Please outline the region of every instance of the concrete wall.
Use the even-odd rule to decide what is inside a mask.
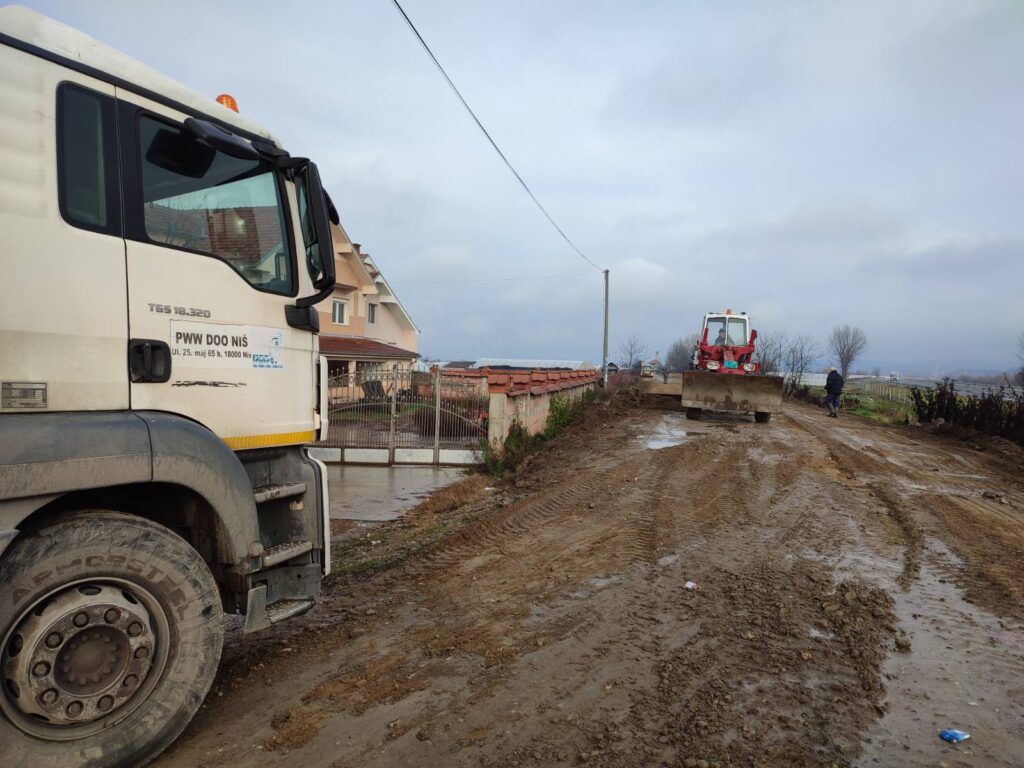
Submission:
[[[367,300],[377,304],[376,317],[376,323],[365,322],[365,335],[369,338],[374,338],[396,344],[399,348],[414,352],[418,352],[418,335],[415,330],[405,327],[396,315],[397,310],[392,303],[376,301],[372,296]]]
[[[358,292],[341,289],[336,289],[330,297],[316,306],[320,316],[320,324],[322,332],[342,336],[367,336],[365,318],[359,314],[363,300]],[[333,324],[333,302],[336,298],[346,300],[347,304],[346,324]]]
[[[531,434],[537,434],[545,428],[553,397],[575,399],[596,388],[597,374],[592,371],[546,371],[542,370],[501,372],[480,369],[479,373],[487,376],[489,400],[488,441],[493,447],[502,444],[507,436],[512,424],[518,421]]]

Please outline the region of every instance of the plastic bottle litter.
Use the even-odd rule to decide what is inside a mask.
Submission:
[[[946,729],[939,732],[940,737],[950,743],[960,743],[970,738],[970,734],[964,731],[956,729]]]

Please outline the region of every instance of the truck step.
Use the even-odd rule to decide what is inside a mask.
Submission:
[[[311,608],[315,602],[314,596],[301,596],[279,599],[267,606],[267,584],[261,584],[249,590],[247,597],[247,602],[244,633],[249,634],[265,629],[273,625],[305,612]]]
[[[311,541],[298,541],[294,542],[288,542],[271,546],[264,551],[262,561],[262,567],[265,569],[279,564],[301,555],[312,550],[313,546]]]
[[[294,483],[292,484],[273,484],[254,488],[254,496],[256,504],[258,504],[277,499],[288,498],[305,495],[307,488],[306,483]]]
[[[267,607],[266,612],[266,617],[271,625],[284,621],[307,611],[313,606],[315,601],[312,599],[282,599]]]

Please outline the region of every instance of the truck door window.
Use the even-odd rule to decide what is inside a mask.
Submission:
[[[64,82],[58,90],[59,203],[63,218],[74,226],[120,236],[119,195],[114,136],[114,107],[112,98]]]
[[[139,138],[145,230],[150,241],[215,257],[224,261],[255,288],[285,295],[295,295],[295,280],[279,185],[273,168],[267,161],[236,158],[207,146],[187,131],[144,115],[139,122]]]

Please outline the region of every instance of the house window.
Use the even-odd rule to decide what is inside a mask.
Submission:
[[[332,310],[332,323],[338,325],[347,325],[347,302],[344,300],[334,300]]]
[[[370,302],[367,306],[367,315],[368,323],[373,324],[376,320],[376,315],[377,305]]]
[[[356,373],[360,375],[363,380],[378,379],[384,374],[384,363],[373,361],[356,361]]]

